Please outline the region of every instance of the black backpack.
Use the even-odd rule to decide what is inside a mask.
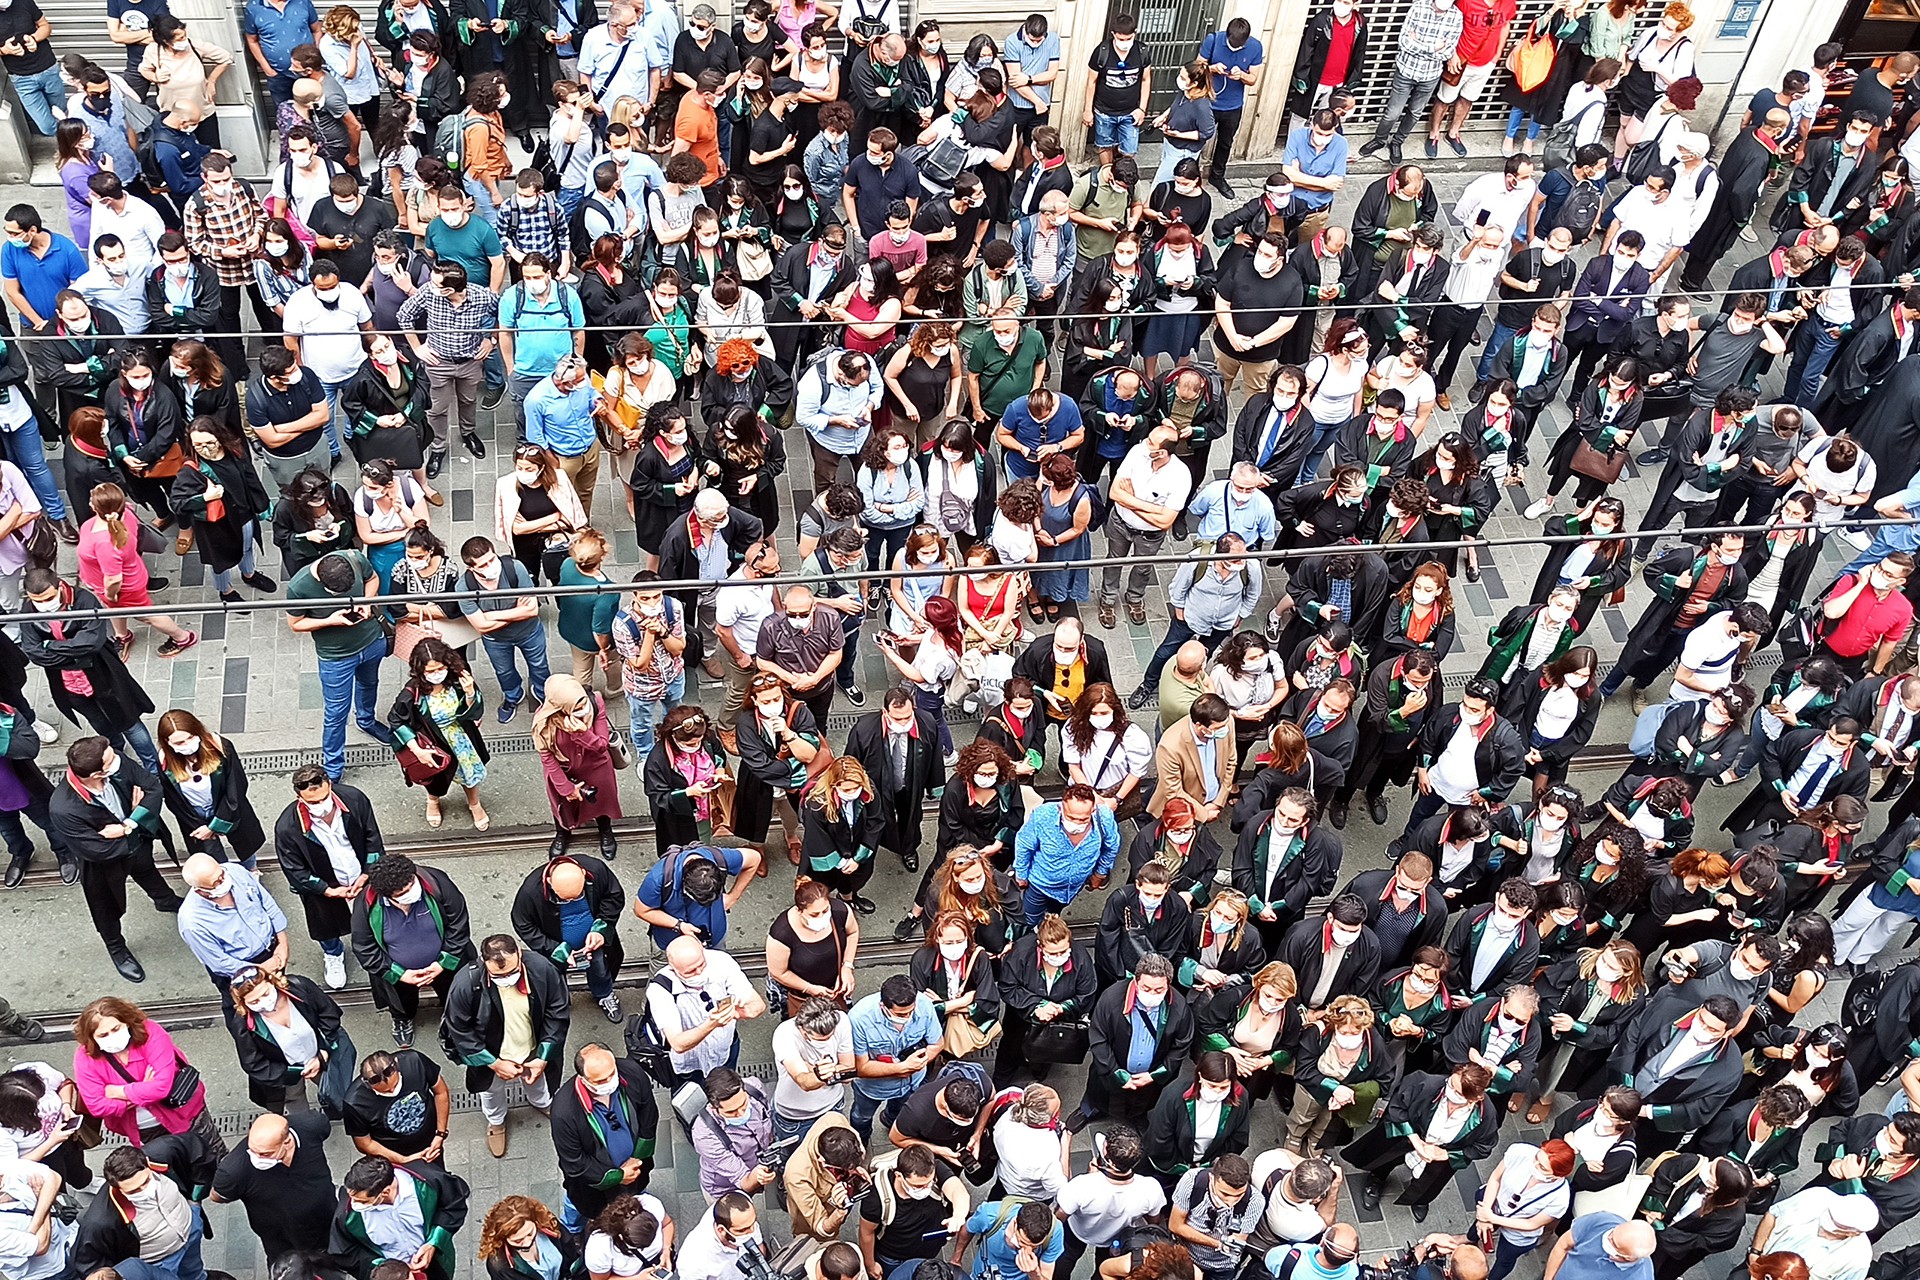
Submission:
[[[620,224],[614,207],[596,194],[589,196],[574,207],[568,218],[567,231],[570,250],[576,264],[585,263],[591,256],[593,239],[587,231],[584,220],[585,214],[590,207],[598,209],[611,227]]]
[[[1568,170],[1571,187],[1556,213],[1553,226],[1567,228],[1574,236],[1576,244],[1584,243],[1594,234],[1598,217],[1604,202],[1601,189],[1592,182],[1574,179]]]
[[[1870,970],[1856,975],[1849,981],[1844,995],[1840,1022],[1849,1033],[1857,1033],[1870,1029],[1876,1016],[1879,1000],[1889,974],[1887,970]]]

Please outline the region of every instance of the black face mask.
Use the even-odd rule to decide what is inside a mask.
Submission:
[[[95,113],[103,116],[109,113],[112,107],[112,98],[110,94],[104,95],[90,95],[86,95],[85,102],[86,106]]]

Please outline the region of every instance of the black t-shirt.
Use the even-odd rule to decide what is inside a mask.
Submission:
[[[760,113],[752,118],[748,128],[748,152],[769,153],[777,150],[794,132],[789,118],[776,117],[771,110]],[[797,163],[800,151],[796,149],[765,163],[753,163],[750,154],[745,168],[750,181],[763,186],[770,186],[780,181],[788,163]]]
[[[952,239],[929,243],[929,254],[950,253],[963,259],[972,247],[986,211],[971,207],[957,214],[950,198],[943,196],[937,199],[922,201],[912,222],[912,229],[929,238],[952,227],[956,232]]]
[[[316,201],[306,220],[310,231],[333,238],[351,236],[353,241],[351,247],[344,249],[316,250],[313,256],[332,260],[339,270],[342,279],[348,286],[357,288],[372,271],[374,235],[396,226],[396,217],[391,205],[384,200],[362,197],[355,213],[349,215],[339,209],[333,198],[329,197]]]
[[[671,70],[677,75],[684,74],[697,80],[701,72],[709,68],[717,69],[724,75],[730,75],[741,70],[740,56],[730,38],[716,31],[710,37],[704,50],[689,32],[682,31],[676,39],[673,50]]]
[[[770,22],[765,25],[760,39],[756,41],[747,37],[741,24],[737,20],[730,35],[742,69],[752,58],[759,57],[766,61],[770,68],[779,51],[784,34],[778,26]]]
[[[903,1136],[958,1151],[972,1136],[974,1123],[963,1124],[950,1120],[940,1112],[936,1104],[945,1083],[932,1078],[919,1087],[908,1099],[895,1123]]]
[[[433,1091],[441,1076],[441,1069],[433,1060],[414,1050],[401,1050],[393,1053],[402,1083],[396,1096],[382,1097],[357,1078],[347,1095],[343,1125],[348,1137],[369,1137],[379,1144],[406,1155],[416,1154],[430,1145],[435,1136],[437,1113]]]
[[[1894,92],[1880,81],[1877,71],[1869,70],[1858,79],[1847,98],[1839,104],[1844,118],[1850,118],[1855,111],[1865,111],[1871,113],[1876,122],[1884,122],[1892,116],[1894,104]]]
[[[244,1143],[234,1148],[219,1163],[212,1187],[223,1200],[244,1202],[254,1232],[263,1236],[277,1232],[285,1243],[308,1249],[324,1248],[336,1201],[336,1188],[324,1148],[330,1128],[329,1118],[317,1109],[291,1114],[286,1119],[298,1142],[291,1164],[263,1171],[254,1167]],[[266,1241],[270,1253],[279,1251],[279,1243]]]
[[[1125,60],[1121,60],[1110,39],[1102,41],[1089,58],[1088,66],[1097,76],[1094,106],[1096,111],[1108,115],[1127,114],[1141,108],[1140,88],[1142,77],[1151,64],[1151,57],[1144,43],[1136,38]]]
[[[1254,254],[1246,254],[1218,287],[1219,296],[1229,302],[1236,331],[1244,338],[1252,336],[1273,325],[1284,311],[1301,306],[1304,298],[1304,285],[1298,273],[1284,263],[1272,278],[1264,277],[1256,270]],[[1221,348],[1237,360],[1256,363],[1276,358],[1284,336],[1245,351],[1228,344]]]
[[[875,1254],[879,1258],[893,1261],[932,1258],[941,1252],[947,1238],[944,1229],[950,1208],[938,1192],[938,1177],[935,1184],[935,1194],[925,1199],[917,1199],[900,1192],[901,1181],[895,1173],[888,1173],[890,1197],[895,1206],[892,1221],[882,1228],[881,1197],[877,1192],[864,1197],[861,1203],[861,1218],[876,1226]]]
[[[0,13],[0,43],[32,35],[44,14],[34,0],[13,0],[12,6]],[[41,41],[32,52],[21,55],[0,55],[0,63],[11,76],[41,73],[54,65],[55,55],[50,41]]]
[[[1528,325],[1539,306],[1570,290],[1575,279],[1575,264],[1570,256],[1550,265],[1543,261],[1543,250],[1535,246],[1513,257],[1503,269],[1503,273],[1521,281],[1539,280],[1538,288],[1531,290],[1514,289],[1503,283],[1498,285],[1498,295],[1501,301],[1496,316],[1497,324],[1517,329]]]

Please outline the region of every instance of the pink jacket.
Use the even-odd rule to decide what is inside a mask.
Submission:
[[[148,1038],[144,1044],[129,1045],[122,1064],[135,1081],[131,1083],[104,1057],[76,1046],[72,1075],[87,1111],[102,1121],[103,1127],[137,1142],[139,1137],[135,1108],[144,1106],[169,1133],[183,1132],[206,1107],[204,1083],[197,1087],[191,1101],[183,1108],[169,1108],[161,1102],[172,1088],[180,1056],[169,1034],[158,1022],[147,1021]],[[109,1098],[104,1090],[111,1085],[124,1087],[127,1099]]]

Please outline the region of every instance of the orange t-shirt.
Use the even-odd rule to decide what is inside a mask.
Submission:
[[[683,97],[676,114],[675,127],[675,140],[687,142],[690,153],[706,164],[707,172],[701,183],[703,187],[711,185],[719,180],[722,174],[717,138],[717,114],[698,93],[689,91]]]

